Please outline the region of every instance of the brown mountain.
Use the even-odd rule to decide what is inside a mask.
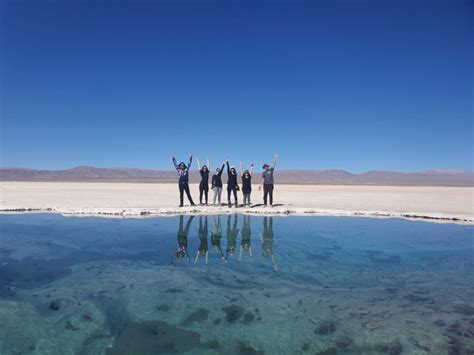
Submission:
[[[388,171],[370,171],[359,174],[355,174],[342,170],[277,170],[274,175],[278,183],[311,184],[385,185],[404,186],[474,186],[474,172],[468,171],[429,171],[409,173],[404,173]],[[174,171],[154,170],[127,168],[99,168],[88,166],[79,166],[74,168],[65,170],[36,170],[24,168],[0,168],[0,181],[50,181],[103,182],[176,182],[176,176]],[[190,180],[196,182],[200,179],[197,171],[192,171]]]

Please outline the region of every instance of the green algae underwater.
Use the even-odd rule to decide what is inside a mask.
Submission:
[[[271,217],[242,215],[161,217],[137,219],[116,219],[85,217],[65,217],[53,214],[0,214],[0,354],[334,354],[473,354],[474,345],[474,226],[402,220],[353,217]]]

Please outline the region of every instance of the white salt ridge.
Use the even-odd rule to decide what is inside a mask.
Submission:
[[[93,183],[49,182],[0,182],[0,212],[53,212],[65,215],[127,217],[161,216],[181,214],[222,214],[235,213],[275,215],[309,215],[390,217],[416,219],[437,222],[474,224],[474,188],[466,187],[409,187],[375,186],[297,185],[277,185],[275,189],[275,207],[256,206],[252,208],[244,207],[237,208],[224,206],[203,206],[178,208],[178,190],[176,184]],[[252,197],[254,203],[261,203],[262,193],[254,186]],[[198,200],[197,185],[193,184],[191,188],[195,201]],[[223,192],[223,202],[226,198],[226,191]],[[214,193],[210,191],[210,199]]]

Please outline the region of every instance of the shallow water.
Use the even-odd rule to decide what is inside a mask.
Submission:
[[[153,354],[157,353],[222,354],[397,354],[402,353],[473,354],[474,345],[474,226],[437,224],[402,220],[347,217],[258,217],[251,216],[165,217],[141,219],[117,219],[65,217],[49,214],[0,215],[0,354]]]

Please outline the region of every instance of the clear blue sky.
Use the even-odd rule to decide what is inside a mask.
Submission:
[[[281,154],[281,168],[342,169],[357,172],[374,169],[409,171],[433,169],[473,169],[473,31],[474,1],[356,1],[214,1],[35,1],[3,0],[1,4],[1,151],[1,166],[59,169],[82,165],[111,167],[171,168],[170,154],[183,161],[190,152],[202,158],[208,155],[216,162],[228,157],[233,162],[254,160],[258,165],[271,159],[274,152]]]

